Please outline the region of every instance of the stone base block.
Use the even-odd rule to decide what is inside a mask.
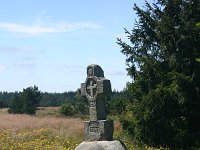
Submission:
[[[126,147],[125,147],[124,143],[120,142],[122,141],[117,141],[117,140],[115,141],[101,141],[87,142],[83,142],[76,147],[75,150],[126,150]]]
[[[113,140],[113,134],[114,128],[113,121],[111,120],[99,120],[97,121],[86,121],[84,122],[85,134],[85,141],[109,141]]]

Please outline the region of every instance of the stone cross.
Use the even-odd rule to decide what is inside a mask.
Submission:
[[[110,80],[105,79],[104,77],[104,73],[102,69],[99,65],[96,65],[92,64],[87,67],[87,77],[85,83],[82,83],[81,86],[81,95],[86,96],[89,102],[89,107],[90,119],[91,121],[104,120],[106,119],[106,114],[105,109],[106,111],[105,104],[105,100],[111,93],[111,87]]]
[[[114,129],[112,120],[106,120],[106,106],[105,102],[107,97],[111,94],[111,87],[110,80],[106,79],[105,79],[103,70],[102,69],[99,65],[92,64],[87,67],[87,77],[85,83],[81,83],[81,95],[86,96],[89,102],[89,107],[90,121],[85,121],[84,125],[85,127],[85,140],[88,141],[97,141],[108,140],[112,140],[113,131]]]

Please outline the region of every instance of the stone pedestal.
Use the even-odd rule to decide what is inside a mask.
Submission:
[[[75,148],[75,150],[126,150],[126,149],[125,145],[120,141],[117,140],[113,141],[100,141],[88,142],[84,142],[80,143],[78,147]]]
[[[114,128],[113,121],[111,120],[99,120],[97,121],[86,121],[84,122],[85,134],[85,141],[109,141],[113,140],[113,134]]]

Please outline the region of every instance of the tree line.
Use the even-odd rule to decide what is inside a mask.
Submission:
[[[38,106],[41,107],[46,107],[50,106],[54,107],[59,106],[64,103],[67,102],[71,103],[75,103],[75,96],[77,92],[69,91],[70,92],[57,93],[41,92],[40,93],[40,101]],[[15,92],[0,92],[0,108],[8,108],[14,100],[14,98],[19,96],[21,92],[17,92],[19,91]]]
[[[61,110],[64,115],[77,114],[77,113],[82,114],[88,114],[88,102],[86,98],[86,97],[81,96],[80,89],[77,89],[77,91],[72,91],[60,93],[53,93],[43,92],[39,91],[38,87],[36,86],[31,87],[31,86],[26,88],[21,92],[0,92],[0,108],[9,108],[9,112],[12,113],[22,113],[33,114],[37,111],[37,107],[62,107],[62,110]],[[121,114],[126,108],[127,101],[126,100],[126,92],[124,91],[120,91],[113,90],[112,95],[108,98],[106,103],[107,107],[107,113],[112,114]]]

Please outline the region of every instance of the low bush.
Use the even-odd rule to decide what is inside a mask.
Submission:
[[[68,103],[63,104],[60,108],[59,111],[62,115],[68,116],[72,116],[75,112],[74,109],[72,105]]]

